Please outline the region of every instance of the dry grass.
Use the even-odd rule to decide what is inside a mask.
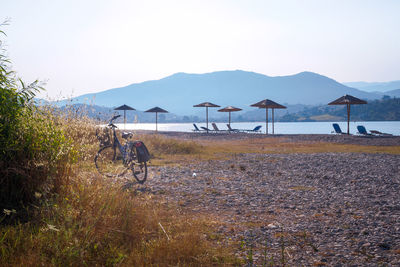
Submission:
[[[319,142],[320,143],[310,142],[287,142],[285,138],[276,138],[272,139],[266,138],[259,138],[240,140],[208,140],[194,141],[187,141],[158,136],[153,141],[153,135],[144,135],[142,139],[145,139],[147,144],[155,151],[152,163],[156,165],[173,164],[181,164],[187,161],[227,159],[242,153],[255,153],[280,154],[303,153],[324,153],[328,152],[337,153],[377,153],[400,154],[400,146],[369,146],[346,144]],[[173,151],[172,146],[176,146],[177,153],[170,153]]]
[[[301,191],[313,191],[317,189],[315,187],[301,186],[292,186],[294,187],[289,187],[290,190]]]
[[[119,184],[111,184],[99,176],[88,173],[82,173],[77,175],[66,188],[62,196],[53,201],[43,201],[43,207],[38,209],[38,217],[42,221],[32,222],[22,225],[3,227],[0,232],[1,248],[0,265],[61,265],[66,266],[91,265],[108,265],[121,264],[125,266],[135,266],[154,265],[158,266],[179,265],[210,265],[218,263],[226,264],[235,262],[235,258],[230,258],[229,251],[219,248],[202,234],[210,231],[208,222],[204,219],[195,219],[182,213],[175,207],[159,203],[146,194],[138,195],[133,192],[122,192]],[[160,224],[165,228],[166,234],[162,229]]]
[[[196,142],[163,137],[163,136],[155,134],[147,134],[143,135],[135,136],[135,138],[142,140],[148,148],[152,156],[151,165],[160,165],[171,164],[176,165],[183,161],[187,159],[193,158],[195,156],[201,155],[204,148],[203,146]]]
[[[367,146],[347,144],[331,143],[326,143],[322,142],[318,143],[304,142],[288,142],[283,138],[276,138],[272,139],[262,138],[257,139],[252,139],[228,141],[210,141],[202,142],[205,148],[209,148],[215,153],[268,153],[275,154],[298,153],[323,153],[327,152],[344,153],[379,153],[400,154],[400,146]]]
[[[232,256],[232,252],[218,244],[213,238],[213,226],[206,217],[183,214],[177,206],[166,204],[148,194],[135,191],[123,191],[121,183],[108,180],[98,175],[93,166],[93,158],[98,148],[93,121],[85,119],[67,118],[58,118],[57,124],[76,149],[77,162],[72,166],[70,172],[61,186],[62,190],[51,198],[44,199],[40,194],[37,195],[40,205],[33,207],[35,215],[29,222],[12,225],[4,225],[0,227],[0,266],[67,266],[96,265],[107,266],[111,265],[134,266],[193,266],[228,265],[240,263],[238,259]],[[156,136],[147,136],[145,140],[150,149],[154,148],[155,155],[169,155],[177,153],[184,155],[195,153],[199,146],[193,143],[162,139]],[[0,219],[5,216],[13,216],[0,214]]]

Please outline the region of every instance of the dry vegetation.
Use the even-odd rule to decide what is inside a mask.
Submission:
[[[76,176],[65,189],[63,197],[59,197],[53,201],[46,201],[38,211],[37,218],[43,221],[35,221],[25,224],[4,227],[1,232],[2,247],[1,258],[1,265],[19,265],[23,266],[52,265],[72,266],[83,265],[111,265],[120,264],[128,266],[161,265],[207,265],[215,263],[226,263],[234,261],[228,258],[228,252],[218,248],[203,236],[208,226],[205,220],[194,220],[179,212],[176,208],[157,203],[146,195],[138,195],[127,192],[121,192],[120,185],[111,185],[100,177],[90,174]],[[165,234],[161,226],[166,230]]]
[[[64,166],[66,170],[58,180],[61,184],[58,191],[45,196],[39,192],[35,192],[36,202],[29,205],[29,219],[22,222],[18,219],[11,223],[3,224],[0,229],[0,266],[23,266],[56,265],[71,266],[84,265],[167,266],[186,265],[239,264],[239,260],[233,257],[230,251],[219,246],[213,238],[211,224],[205,219],[184,214],[175,206],[171,206],[154,199],[150,195],[134,191],[123,191],[121,182],[112,182],[99,175],[94,168],[93,159],[99,145],[95,135],[95,125],[87,118],[55,117],[55,123],[63,133],[72,150],[70,162],[75,162]],[[162,157],[173,154],[185,155],[198,152],[199,146],[193,143],[170,140],[155,136],[150,136],[145,138],[156,157]],[[12,219],[21,210],[11,211],[5,210],[0,219]]]
[[[153,199],[151,195],[134,191],[122,191],[120,182],[111,182],[97,174],[93,162],[93,158],[99,146],[95,133],[94,123],[87,118],[67,117],[54,117],[55,123],[63,133],[72,150],[70,162],[76,162],[64,166],[61,189],[49,197],[44,197],[39,191],[36,195],[37,203],[28,207],[32,216],[28,222],[3,225],[0,229],[0,265],[35,265],[120,265],[133,266],[154,265],[158,266],[173,265],[240,265],[244,262],[231,255],[238,245],[231,244],[232,248],[223,248],[213,230],[214,225],[205,217],[183,213],[178,207],[163,203],[161,198]],[[378,147],[324,143],[291,143],[282,138],[271,139],[265,138],[228,141],[203,141],[199,142],[174,139],[152,134],[146,134],[135,138],[144,140],[153,156],[152,165],[181,164],[187,161],[208,160],[232,157],[242,153],[309,153],[328,152],[400,153],[400,146]],[[297,190],[313,190],[308,188],[293,188]],[[2,218],[14,215],[3,213]]]
[[[207,160],[230,158],[242,153],[258,153],[279,154],[302,153],[322,153],[326,152],[339,153],[377,153],[400,154],[400,146],[373,146],[320,142],[290,142],[284,138],[261,138],[230,140],[212,140],[190,141],[164,137],[159,135],[150,134],[140,136],[150,148],[153,158],[152,165],[161,165],[170,164],[179,165],[186,161]]]

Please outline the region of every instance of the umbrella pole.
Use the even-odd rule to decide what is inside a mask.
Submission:
[[[231,112],[229,112],[229,127],[231,123]]]
[[[274,108],[272,108],[272,134],[274,134]]]
[[[268,134],[268,108],[266,108],[266,134]]]
[[[347,133],[349,136],[349,129],[350,115],[350,104],[347,104],[347,118],[348,116],[347,123]]]
[[[157,128],[158,122],[158,114],[156,111],[156,133],[158,130],[158,126]]]
[[[208,132],[208,107],[206,107],[206,122],[207,134]]]
[[[126,110],[124,110],[124,131],[126,128],[126,124],[125,126],[126,122]]]

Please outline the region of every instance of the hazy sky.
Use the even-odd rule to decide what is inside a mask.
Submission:
[[[313,71],[341,82],[356,81],[387,81],[400,79],[400,0],[278,0],[274,1],[260,0],[180,0],[139,1],[133,0],[67,0],[1,0],[0,21],[10,18],[10,25],[1,28],[6,32],[5,44],[14,69],[27,82],[36,79],[47,81],[47,94],[52,98],[73,96],[127,85],[133,83],[162,78],[177,72],[200,73],[238,69],[257,72],[271,76],[289,75],[304,71]]]

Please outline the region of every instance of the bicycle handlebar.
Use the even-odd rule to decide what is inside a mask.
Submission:
[[[112,122],[116,119],[120,117],[122,115],[117,115],[113,116],[109,122],[108,126],[109,125],[110,126],[114,124]]]

